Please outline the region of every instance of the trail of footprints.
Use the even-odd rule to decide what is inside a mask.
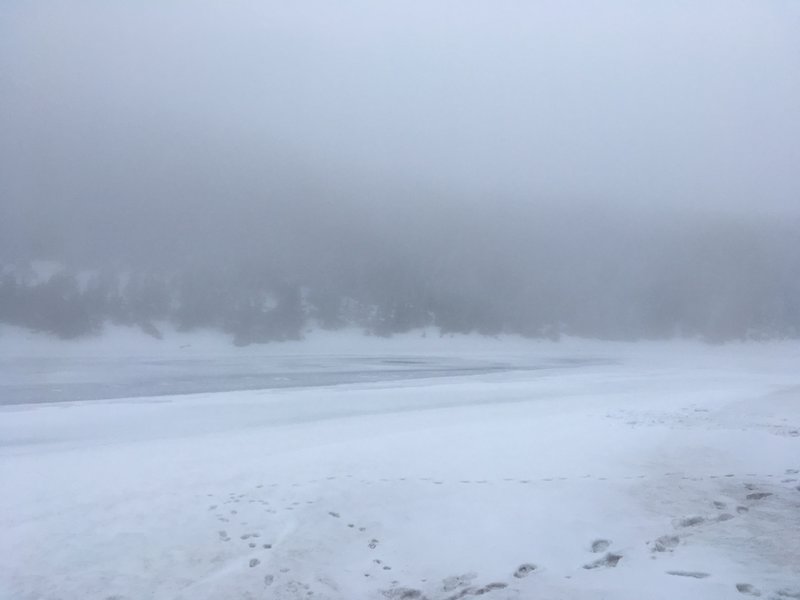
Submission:
[[[712,525],[732,520],[736,518],[731,512],[720,512],[711,517],[697,515],[680,518],[673,521],[673,526],[678,533],[663,535],[648,544],[655,560],[657,553],[671,553],[680,545],[684,537],[691,535],[691,530],[698,527]],[[773,493],[760,491],[756,485],[751,483],[744,483],[744,502],[735,506],[736,515],[743,515],[749,512],[750,507],[767,498],[774,495]],[[701,579],[711,577],[710,573],[701,571],[669,570],[665,573],[674,576]],[[741,594],[748,596],[760,597],[763,592],[751,584],[744,582],[735,583],[736,590]],[[800,599],[800,590],[778,589],[769,598],[781,599],[795,598]],[[727,511],[728,506],[726,502],[716,500],[711,503],[711,507],[718,511]],[[783,474],[794,475],[798,473],[798,469],[789,469]],[[795,477],[782,480],[782,483],[795,483]],[[795,488],[800,491],[800,487]]]
[[[478,576],[474,571],[465,574],[451,576],[444,578],[434,592],[437,598],[444,600],[458,600],[472,596],[480,596],[498,590],[509,588],[510,582],[498,581],[476,586],[473,582]],[[382,592],[384,596],[390,600],[429,600],[429,596],[419,589],[406,587],[393,587]],[[615,567],[622,558],[619,554],[607,553],[602,557],[585,565],[583,569],[592,569],[602,567]],[[524,579],[540,570],[536,564],[527,562],[521,564],[511,572],[511,576],[516,579]],[[610,547],[611,540],[599,539],[591,543],[590,550],[595,554],[603,552]]]
[[[731,509],[726,502],[715,500],[710,505],[718,513],[711,517],[696,515],[678,518],[673,521],[674,532],[663,535],[647,543],[654,560],[661,553],[673,553],[695,528],[725,522],[747,513],[753,505],[770,497],[774,493],[762,491],[753,483],[744,483],[744,500]],[[288,502],[284,496],[280,502],[248,497],[245,493],[230,493],[226,499],[207,508],[222,523],[231,523],[239,514],[239,510],[228,506],[243,503],[260,505],[266,514],[277,515],[280,510],[291,511],[302,505],[314,505],[318,500],[296,501]],[[438,588],[437,600],[457,600],[472,596],[478,596],[509,587],[509,582],[498,581],[474,586],[478,574],[471,572],[444,578]],[[624,558],[620,552],[609,551],[612,541],[605,539],[596,539],[589,544],[588,550],[599,557],[582,565],[585,570],[615,568]],[[421,589],[402,587],[396,579],[382,594],[389,600],[430,600]],[[236,536],[240,543],[246,543],[250,550],[270,551],[274,544],[261,539],[261,532],[247,531]],[[523,579],[537,572],[539,568],[535,563],[525,562],[510,571],[510,581]],[[498,481],[480,480],[459,480],[457,484],[530,483],[537,480],[506,478]],[[711,577],[710,573],[699,571],[669,570],[665,574],[673,576],[700,579]],[[750,583],[738,582],[734,587],[741,595],[758,597],[763,593]],[[800,590],[780,589],[769,597],[781,600],[800,600]],[[305,591],[305,595],[311,597],[314,593],[310,586],[298,581],[287,581],[287,591]],[[783,484],[797,484],[799,469],[787,469],[780,477]],[[393,567],[379,558],[373,558],[370,563],[381,572],[391,571]],[[368,550],[373,551],[381,545],[378,539],[367,536],[362,540]],[[345,522],[344,527],[360,534],[367,534],[367,528],[352,522]],[[219,529],[218,536],[219,542],[228,543],[234,540],[226,529]],[[409,478],[383,479],[375,481],[359,480],[363,484],[367,484],[414,480]],[[443,486],[447,481],[431,478],[418,478],[417,481]],[[267,588],[275,583],[277,575],[268,573],[262,579]],[[247,563],[251,569],[263,564],[258,557],[250,557]],[[678,473],[664,473],[665,477],[678,476],[684,479],[701,480],[706,478],[684,476]],[[342,519],[341,512],[327,511],[329,518]],[[544,482],[569,480],[564,477],[538,479]],[[734,473],[719,476],[711,475],[708,479],[736,477]],[[279,484],[259,485],[255,488],[279,488]],[[303,487],[303,482],[287,484],[291,488]],[[641,475],[624,477],[624,479],[644,479]],[[289,573],[289,568],[280,568],[279,573]],[[238,526],[247,527],[247,521],[239,521]],[[317,484],[320,480],[308,480],[308,484]],[[775,474],[766,474],[761,477],[774,478]],[[363,577],[374,577],[368,570]],[[793,485],[794,489],[800,493],[800,485]],[[334,475],[325,480],[336,480]],[[592,477],[586,474],[581,480]],[[596,480],[607,480],[604,476]]]

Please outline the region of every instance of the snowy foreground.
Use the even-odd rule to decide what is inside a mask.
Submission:
[[[630,344],[406,337],[395,340],[318,340],[253,349],[152,341],[104,348],[101,343],[49,345],[0,336],[0,377],[13,382],[0,409],[0,597],[4,600],[207,600],[292,598],[441,600],[472,597],[538,599],[657,599],[800,598],[800,345],[787,343],[710,346],[686,342]],[[234,361],[242,378],[256,364],[301,380],[303,369],[348,374],[313,386],[31,404],[29,392],[46,379],[50,388],[79,378],[83,385],[155,359],[168,361],[188,355],[199,378],[222,361]],[[414,372],[353,381],[353,373],[376,366],[364,357]],[[435,373],[416,367],[436,363]],[[77,376],[69,366],[84,365]]]

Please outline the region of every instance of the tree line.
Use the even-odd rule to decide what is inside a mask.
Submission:
[[[337,271],[306,269],[301,277],[261,265],[205,267],[167,272],[152,270],[82,270],[63,268],[43,278],[28,268],[6,265],[0,278],[0,321],[68,339],[99,334],[107,323],[135,326],[159,338],[164,323],[185,332],[204,327],[225,331],[237,345],[299,339],[311,328],[338,329],[355,326],[372,335],[389,336],[422,327],[435,327],[442,333],[514,334],[555,339],[562,335],[631,340],[646,338],[696,337],[717,342],[736,339],[800,337],[800,255],[787,253],[782,245],[742,249],[739,237],[734,245],[698,241],[697,246],[635,249],[629,254],[595,248],[590,261],[584,252],[513,257],[479,252],[479,245],[472,248],[473,255],[421,260],[367,253],[349,262],[337,262]]]

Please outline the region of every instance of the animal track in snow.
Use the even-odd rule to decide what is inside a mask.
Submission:
[[[667,571],[666,573],[670,575],[700,579],[706,578],[711,575],[708,573],[696,571],[688,571],[676,570],[674,571]]]
[[[602,552],[608,549],[611,543],[609,540],[603,539],[598,539],[593,541],[591,545],[591,552],[596,553]]]

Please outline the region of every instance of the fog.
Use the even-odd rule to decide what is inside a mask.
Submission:
[[[800,335],[800,6],[794,2],[415,2],[91,2],[11,2],[0,6],[0,261],[4,264],[0,319],[69,337],[99,331],[108,320],[155,328],[154,323],[170,319],[182,327],[221,326],[243,343],[301,336],[305,327],[357,325],[382,335],[430,324],[447,331],[557,336],[563,333],[615,338],[698,336],[713,340]],[[33,260],[55,261],[65,269],[52,283],[36,277]]]

